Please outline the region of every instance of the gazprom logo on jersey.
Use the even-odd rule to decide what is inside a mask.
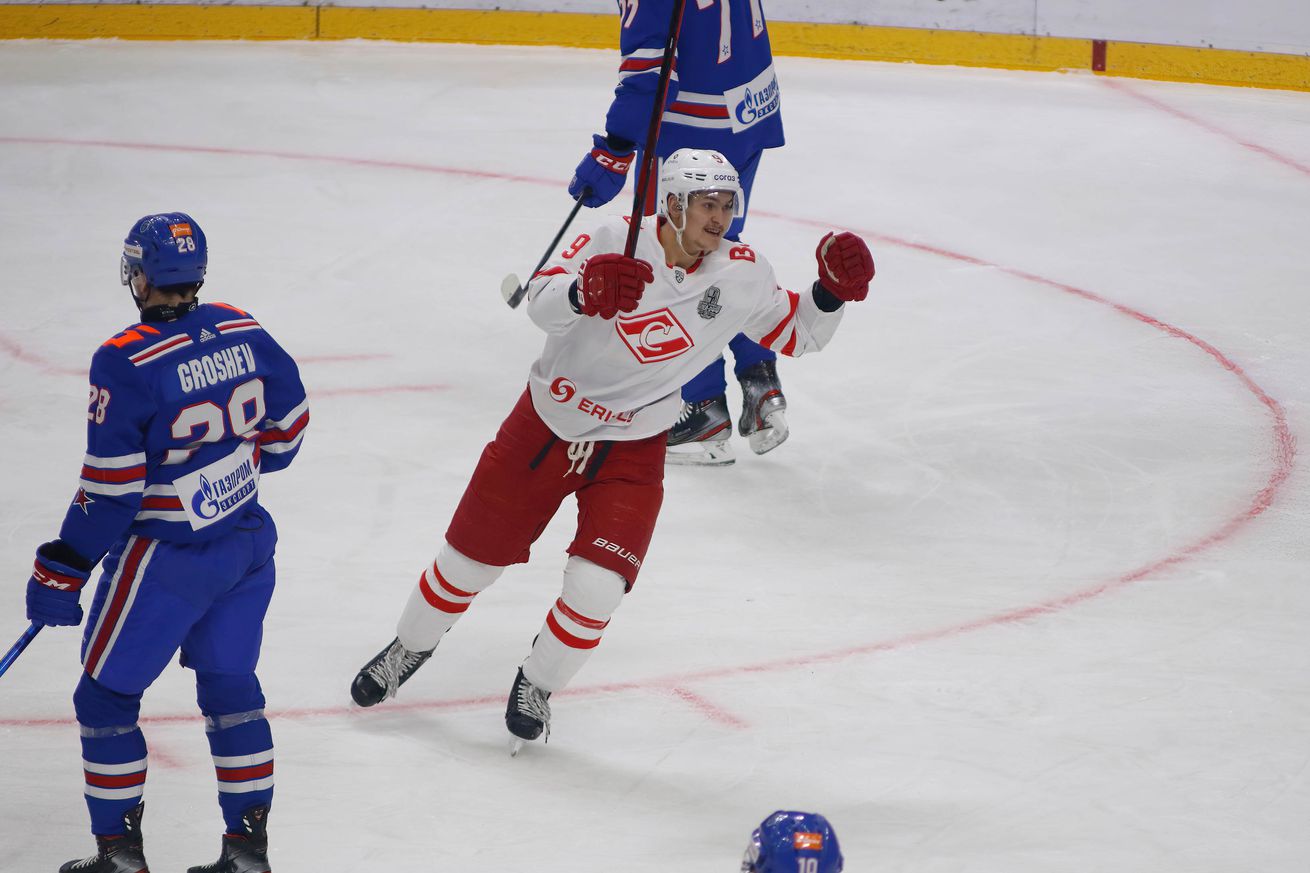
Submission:
[[[775,71],[771,65],[758,76],[750,82],[724,93],[729,108],[734,132],[740,132],[769,117],[778,114],[780,109],[780,94]]]
[[[192,508],[202,519],[211,520],[216,519],[221,512],[233,508],[254,492],[256,485],[252,460],[247,460],[234,471],[215,483],[211,483],[202,473],[199,480],[200,489],[192,499]]]
[[[193,529],[199,530],[231,514],[255,495],[258,488],[258,468],[253,457],[253,443],[243,443],[227,456],[203,468],[175,480],[174,485]]]

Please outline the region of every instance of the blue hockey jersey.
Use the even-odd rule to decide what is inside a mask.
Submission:
[[[758,151],[784,145],[779,92],[761,0],[687,0],[679,37],[657,152],[663,157],[680,147],[709,148],[722,152],[739,169]],[[621,20],[619,81],[606,120],[606,132],[645,145],[672,9],[672,0],[617,0]]]
[[[89,561],[99,561],[115,541],[129,533],[172,542],[199,542],[226,532],[258,501],[259,474],[284,469],[297,454],[309,419],[308,404],[296,364],[250,314],[222,303],[201,305],[174,321],[138,323],[108,340],[94,355],[91,363],[86,452],[77,493],[61,527],[60,538]]]

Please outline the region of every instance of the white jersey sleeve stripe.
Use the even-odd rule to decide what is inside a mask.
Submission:
[[[146,464],[146,454],[142,452],[128,455],[112,456],[96,456],[89,454],[85,455],[84,465],[99,469],[121,469]]]

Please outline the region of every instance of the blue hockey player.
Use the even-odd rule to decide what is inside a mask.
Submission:
[[[835,832],[826,818],[819,814],[794,811],[777,811],[765,819],[752,835],[741,864],[741,873],[841,873],[844,862]]]
[[[687,0],[657,147],[661,160],[681,148],[709,149],[722,153],[737,170],[748,209],[753,182],[764,150],[784,145],[779,92],[761,0]],[[593,147],[577,166],[569,187],[569,194],[591,208],[610,202],[622,189],[630,166],[640,162],[657,93],[660,68],[669,32],[673,0],[619,0],[621,62],[614,98],[606,117],[606,134],[593,136]],[[726,399],[725,363],[721,357],[683,387],[681,416],[669,434],[668,463],[704,465],[732,464],[734,460],[729,441],[733,426]],[[776,355],[739,333],[729,344],[735,358],[734,371],[742,389],[743,407],[737,428],[757,454],[768,452],[787,439],[786,404],[776,370]],[[725,237],[737,241],[746,217],[745,208]],[[653,183],[647,193],[646,214],[655,212],[656,192]]]
[[[192,668],[217,777],[218,799],[226,826],[219,860],[189,872],[256,873],[268,871],[266,823],[273,791],[273,744],[255,671],[265,613],[273,590],[276,527],[258,500],[259,476],[288,466],[299,450],[310,413],[295,362],[249,313],[221,303],[201,304],[196,299],[207,269],[207,240],[199,225],[184,212],[149,215],[135,223],[124,241],[120,275],[140,312],[140,321],[106,341],[91,358],[86,452],[78,488],[56,539],[39,547],[27,591],[27,615],[36,624],[77,626],[83,619],[80,591],[102,559],[103,567],[82,640],[83,673],[72,698],[81,735],[86,800],[98,853],[63,865],[60,873],[138,873],[147,869],[140,835],[148,745],[137,723],[141,697],[180,648],[182,665]]]

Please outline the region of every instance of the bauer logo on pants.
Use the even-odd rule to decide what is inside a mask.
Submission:
[[[674,358],[691,349],[694,345],[689,333],[680,323],[669,309],[665,308],[653,312],[627,317],[620,316],[616,323],[616,330],[637,359],[643,364],[660,362]]]

